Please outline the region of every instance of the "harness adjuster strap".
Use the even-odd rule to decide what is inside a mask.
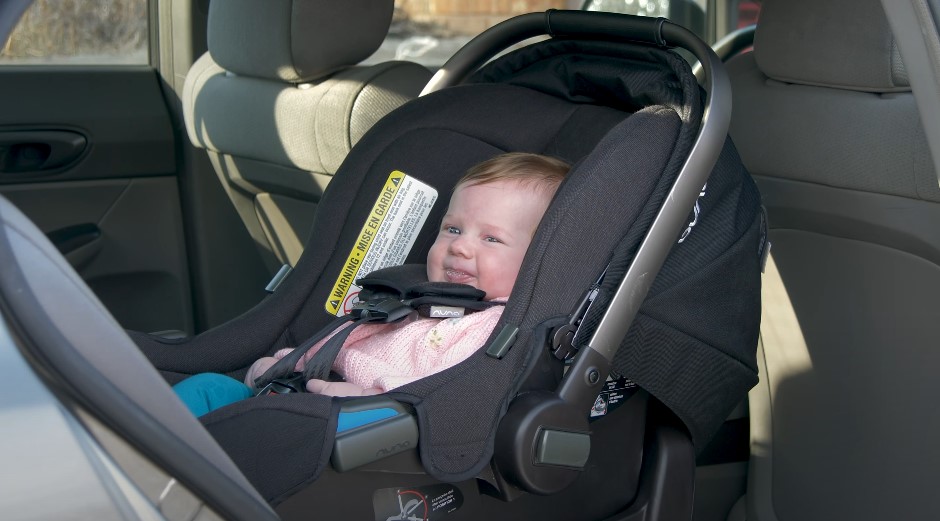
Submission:
[[[333,364],[349,334],[359,325],[366,322],[359,320],[352,323],[339,331],[326,342],[307,362],[302,374],[305,382],[311,379],[327,380]]]
[[[279,360],[262,375],[254,380],[254,384],[256,388],[264,389],[272,382],[279,379],[290,378],[295,372],[295,368],[298,362],[305,353],[328,334],[345,323],[351,320],[351,316],[347,315],[333,320],[326,328],[322,329],[286,356]]]

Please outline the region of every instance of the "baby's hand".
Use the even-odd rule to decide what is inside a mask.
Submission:
[[[294,350],[294,348],[283,348],[279,350],[272,356],[277,360],[280,360],[286,356]]]
[[[250,388],[254,388],[254,383],[255,379],[261,376],[271,367],[277,362],[277,359],[273,357],[262,357],[254,362],[250,367],[245,377],[244,383]]]
[[[375,388],[365,389],[355,384],[347,382],[332,382],[316,379],[311,379],[306,384],[307,391],[311,393],[340,397],[351,396],[363,396],[379,394],[383,392],[381,389]]]
[[[263,357],[255,361],[249,369],[245,377],[244,383],[249,387],[254,388],[254,380],[261,376],[279,360],[283,358],[293,350],[293,348],[284,348],[279,350],[271,357]]]

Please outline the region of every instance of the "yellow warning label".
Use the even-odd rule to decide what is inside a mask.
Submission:
[[[326,310],[334,316],[338,313],[347,295],[348,291],[355,280],[357,273],[390,209],[392,203],[406,174],[396,170],[391,173],[360,232],[355,245],[351,251],[325,305]]]

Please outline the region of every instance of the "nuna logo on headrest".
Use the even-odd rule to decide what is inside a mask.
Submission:
[[[707,182],[702,188],[698,197],[695,202],[693,209],[693,218],[688,224],[686,228],[682,233],[677,243],[682,243],[690,234],[692,230],[697,224],[701,212],[700,203],[701,198],[706,196]]]

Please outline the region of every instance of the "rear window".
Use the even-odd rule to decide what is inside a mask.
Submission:
[[[375,63],[391,60],[403,60],[414,61],[432,69],[438,68],[462,46],[476,35],[499,22],[520,14],[556,9],[579,9],[620,13],[653,17],[665,17],[690,29],[707,42],[713,43],[729,32],[756,22],[760,7],[760,0],[731,0],[719,4],[723,7],[712,17],[706,16],[709,0],[456,0],[429,2],[425,0],[396,0],[393,20],[389,33],[382,46],[366,63]]]

